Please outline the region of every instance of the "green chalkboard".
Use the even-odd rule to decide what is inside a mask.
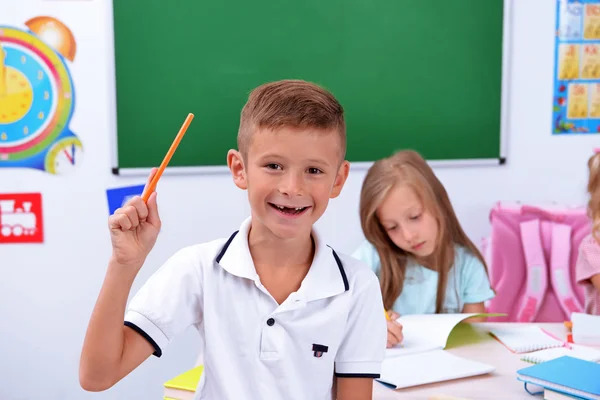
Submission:
[[[501,115],[503,28],[503,0],[252,0],[216,0],[212,1],[178,0],[170,3],[163,0],[122,0],[113,2],[117,107],[116,158],[115,173],[124,169],[153,167],[159,164],[188,113],[195,113],[195,118],[171,162],[170,167],[225,166],[227,149],[235,148],[240,111],[250,91],[263,82],[289,78],[313,81],[331,90],[345,108],[348,128],[348,161],[374,161],[401,148],[413,148],[431,160],[501,159]]]

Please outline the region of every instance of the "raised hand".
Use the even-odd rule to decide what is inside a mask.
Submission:
[[[124,206],[116,210],[113,215],[109,217],[109,227],[111,238],[113,252],[112,257],[112,261],[122,265],[131,266],[139,269],[154,246],[160,230],[161,224],[158,212],[157,203],[157,193],[153,192],[150,196],[146,204],[140,196],[136,196],[128,201]],[[150,182],[158,169],[153,168],[147,180],[146,188]]]

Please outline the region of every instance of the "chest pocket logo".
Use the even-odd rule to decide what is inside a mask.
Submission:
[[[318,344],[313,344],[312,350],[314,354],[314,357],[320,358],[323,354],[324,353],[328,351],[328,346],[326,346]]]

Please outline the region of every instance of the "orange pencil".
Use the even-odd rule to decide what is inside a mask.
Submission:
[[[181,140],[185,134],[195,115],[190,112],[187,117],[174,140],[169,149],[167,153],[150,183],[145,189],[142,198],[144,202],[147,202],[149,197],[155,190],[157,184],[162,174],[176,150]]]
[[[564,321],[564,325],[569,331],[571,330],[573,325],[571,321]]]

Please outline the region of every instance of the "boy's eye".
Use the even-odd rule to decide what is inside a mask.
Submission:
[[[312,168],[312,167],[308,169],[308,172],[311,174],[319,174],[323,172],[321,170],[317,168]]]
[[[269,169],[281,169],[281,166],[279,165],[274,163],[271,163],[266,165],[266,167]]]
[[[420,219],[418,218],[422,215],[420,213],[419,215],[413,216],[410,217],[411,220],[415,220]]]

